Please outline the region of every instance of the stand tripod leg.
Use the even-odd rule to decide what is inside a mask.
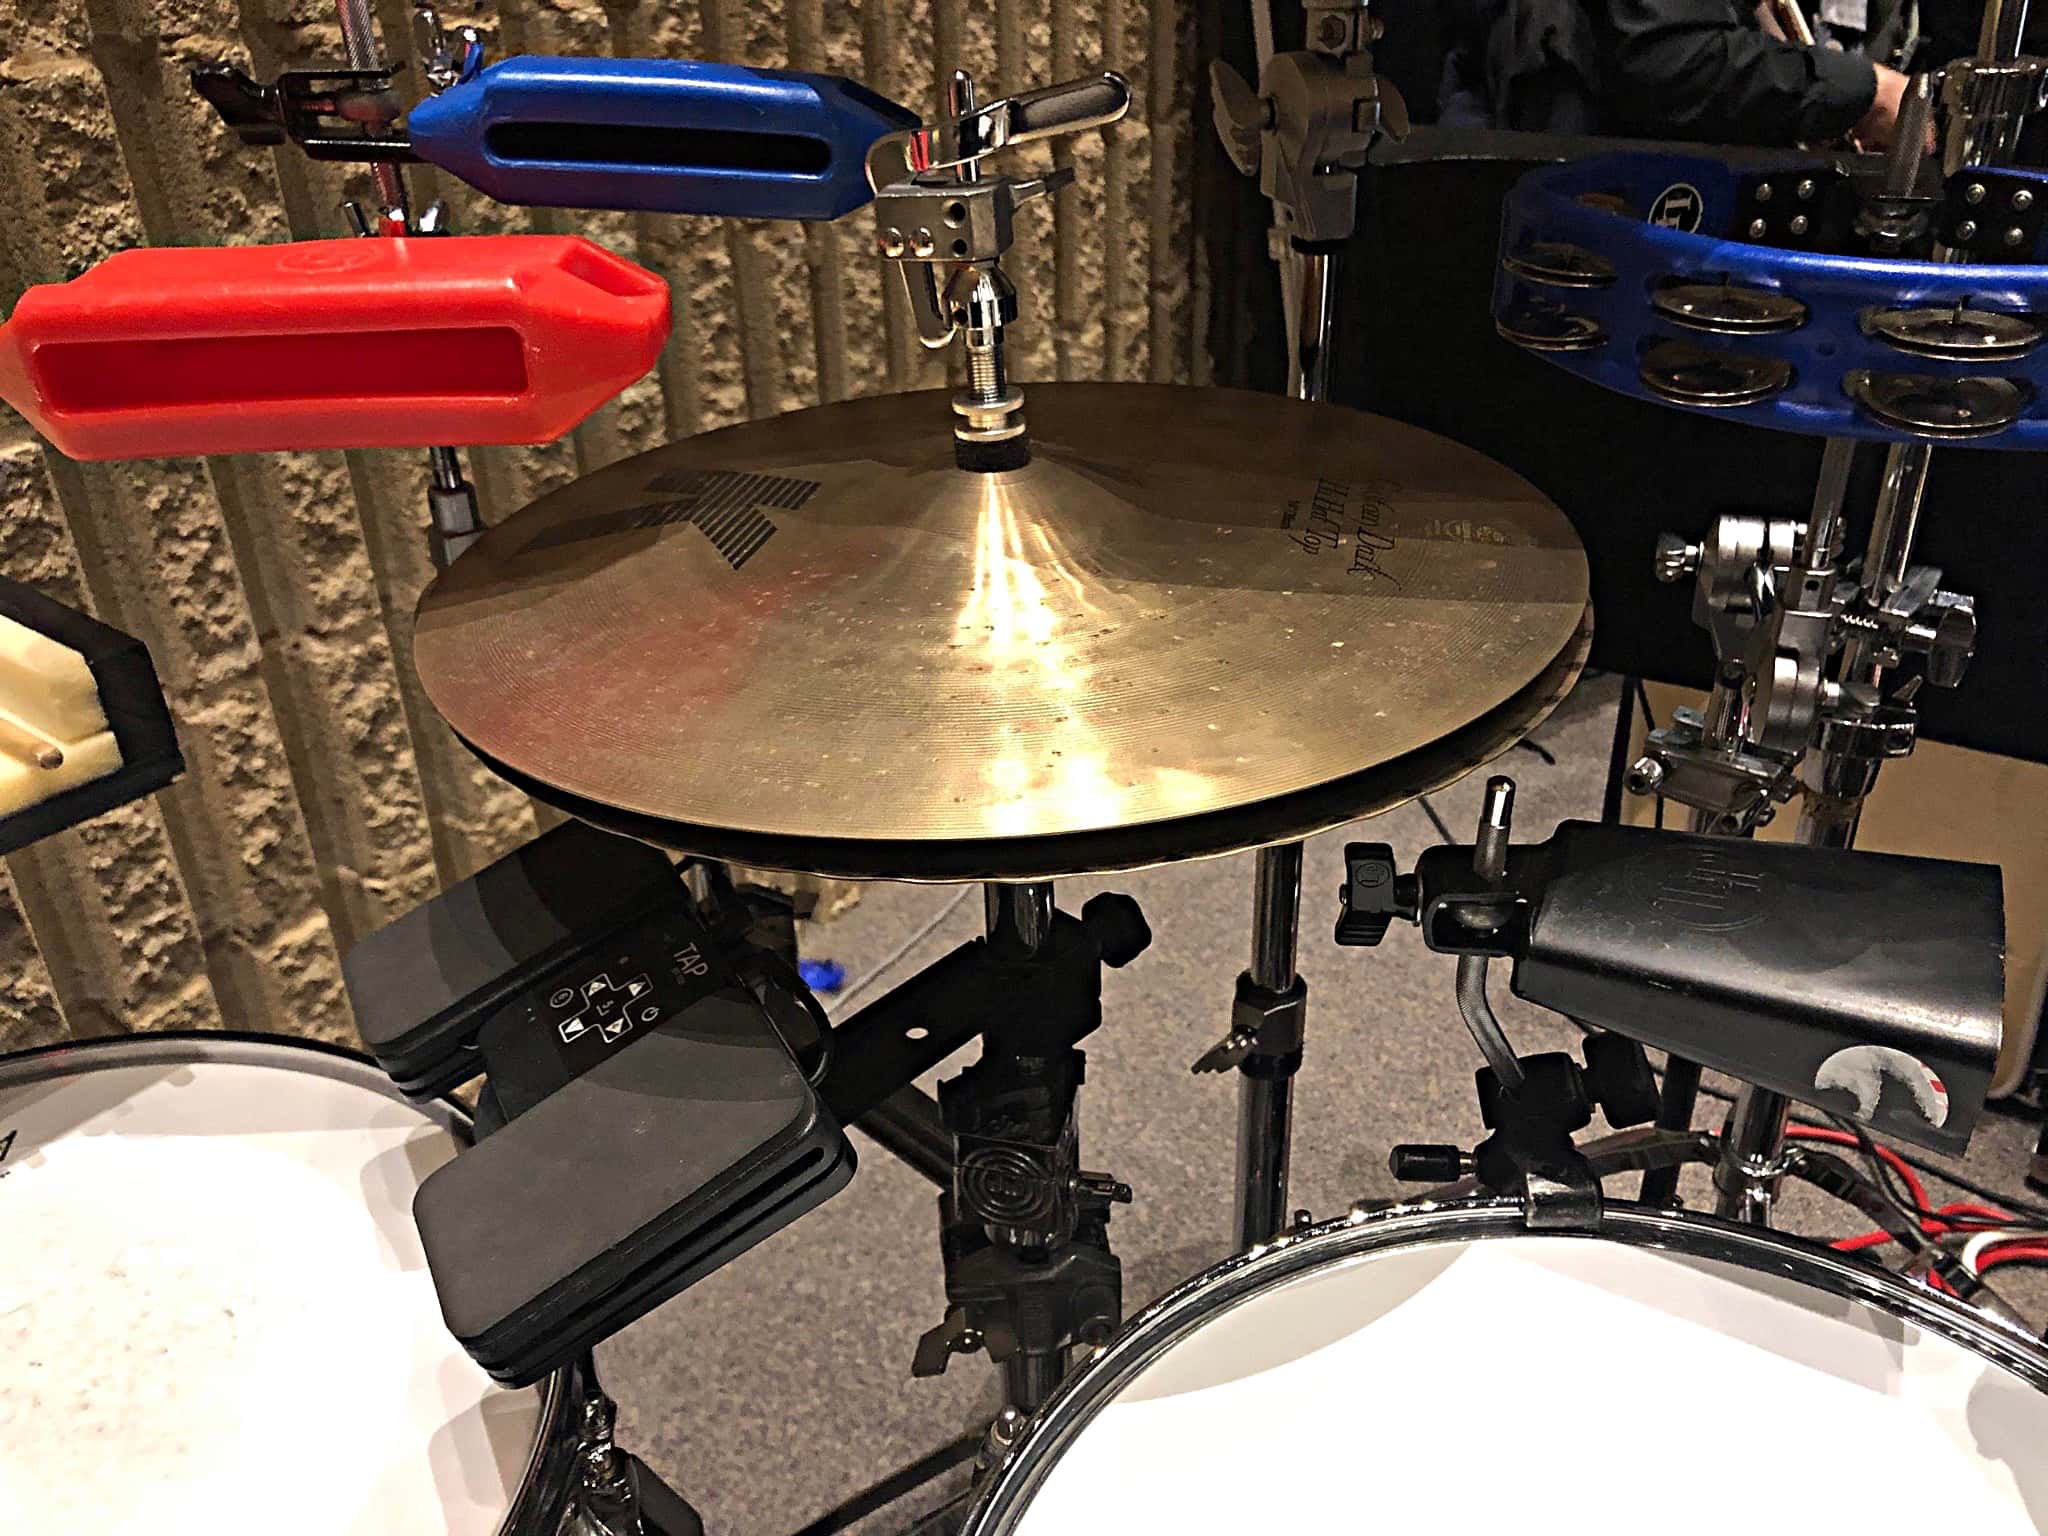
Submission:
[[[1667,1057],[1655,1126],[1660,1130],[1683,1132],[1690,1129],[1700,1089],[1701,1069],[1698,1063],[1672,1054]],[[1645,1171],[1638,1197],[1645,1205],[1668,1205],[1676,1200],[1681,1169],[1674,1165]]]

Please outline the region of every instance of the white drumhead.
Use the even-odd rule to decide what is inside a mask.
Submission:
[[[1056,1460],[1014,1529],[1027,1536],[1146,1531],[1240,1535],[1248,1531],[1621,1532],[1727,1534],[1734,1524],[1775,1531],[1968,1530],[1974,1536],[2048,1528],[2048,1396],[1962,1346],[1870,1306],[1734,1265],[1586,1238],[1515,1236],[1414,1246],[1354,1256],[1254,1295],[1202,1324],[1112,1396]]]
[[[539,1434],[541,1392],[499,1390],[446,1334],[409,1209],[418,1183],[459,1149],[449,1130],[416,1107],[321,1072],[333,1059],[279,1045],[273,1065],[209,1060],[133,1065],[102,1049],[75,1053],[89,1069],[24,1085],[0,1083],[0,1531],[124,1533],[292,1531],[293,1536],[491,1536],[511,1508]]]

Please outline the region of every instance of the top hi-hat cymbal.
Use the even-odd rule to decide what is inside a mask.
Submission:
[[[749,863],[858,877],[1015,880],[1144,864],[1287,839],[1400,803],[1485,761],[1545,715],[1575,674],[1586,649],[1587,563],[1564,516],[1516,474],[1448,440],[1374,416],[1272,396],[1163,386],[1066,384],[1028,390],[1033,459],[1024,469],[990,475],[956,468],[947,397],[938,393],[857,400],[718,431],[613,465],[546,496],[490,532],[428,590],[420,609],[415,660],[429,696],[458,733],[518,784],[581,817],[678,848]]]

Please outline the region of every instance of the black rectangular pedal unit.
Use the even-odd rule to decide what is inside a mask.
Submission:
[[[164,788],[185,770],[169,710],[148,650],[141,641],[12,579],[0,578],[0,856]]]
[[[537,1380],[829,1198],[853,1176],[852,1143],[813,1090],[776,1023],[665,858],[628,841],[569,823],[423,906],[357,949],[378,948],[350,977],[366,1040],[417,1082],[482,1068],[502,1124],[423,1181],[414,1214],[449,1330],[493,1377],[516,1386]],[[405,998],[400,980],[435,979],[422,999]],[[401,1004],[387,1020],[362,1012],[381,1001]]]

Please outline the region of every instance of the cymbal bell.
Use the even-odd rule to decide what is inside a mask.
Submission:
[[[1503,751],[1560,698],[1583,660],[1587,639],[1585,554],[1561,513],[1521,478],[1470,450],[1415,428],[1346,410],[1237,391],[1070,383],[1026,391],[1034,458],[1021,470],[982,475],[955,467],[947,396],[938,392],[857,400],[711,433],[613,465],[548,495],[490,532],[429,589],[420,606],[415,660],[429,696],[460,736],[517,784],[589,820],[672,846],[741,862],[855,877],[953,880],[1034,878],[1139,865],[1289,839],[1400,803]]]

